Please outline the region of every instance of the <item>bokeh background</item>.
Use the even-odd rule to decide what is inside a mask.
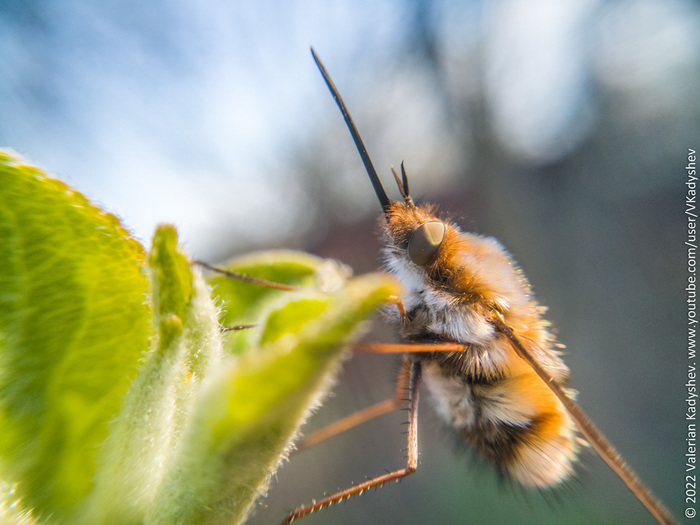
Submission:
[[[681,517],[684,509],[685,444],[684,387],[686,373],[684,203],[687,150],[700,147],[700,6],[684,0],[535,0],[454,1],[338,0],[333,2],[188,0],[165,1],[1,0],[0,5],[0,146],[13,148],[117,214],[146,245],[157,222],[175,223],[189,252],[213,263],[257,248],[298,248],[344,261],[360,273],[378,268],[376,225],[379,208],[342,120],[312,61],[308,46],[315,46],[347,101],[391,196],[396,196],[388,169],[405,159],[414,196],[440,205],[466,229],[498,237],[519,260],[564,344],[580,403],[656,493]],[[416,475],[306,519],[305,524],[649,523],[653,520],[593,452],[585,452],[576,479],[561,490],[541,495],[501,481],[452,437],[431,412],[425,395],[420,416],[420,465]],[[377,420],[292,457],[278,475],[250,524],[276,523],[295,506],[404,464],[401,413]],[[309,424],[310,430],[392,395],[396,365],[392,357],[358,356],[348,363],[334,395]],[[391,340],[378,318],[369,339]]]

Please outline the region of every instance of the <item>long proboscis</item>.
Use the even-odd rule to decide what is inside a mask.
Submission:
[[[661,525],[672,525],[678,523],[671,513],[640,479],[625,461],[621,455],[575,401],[568,396],[565,390],[539,363],[506,323],[495,313],[490,320],[495,328],[506,337],[519,356],[527,362],[563,404],[580,431],[596,452],[624,483]]]
[[[387,213],[391,202],[386,193],[377,174],[363,141],[345,104],[326,69],[312,48],[311,49],[312,56],[328,87],[341,112],[359,153],[375,192],[384,212]]]

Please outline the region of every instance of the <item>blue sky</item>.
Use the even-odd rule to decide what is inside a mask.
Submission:
[[[0,13],[0,142],[54,173],[118,215],[146,244],[157,222],[175,222],[189,249],[199,256],[211,255],[222,236],[239,236],[245,245],[255,239],[285,239],[303,222],[304,196],[298,194],[290,159],[322,135],[327,124],[341,125],[308,52],[313,44],[356,111],[384,112],[387,140],[371,150],[381,171],[406,157],[414,175],[430,165],[434,184],[446,184],[451,167],[449,116],[438,115],[419,71],[393,61],[410,38],[403,34],[412,3],[388,0],[355,2],[241,2],[180,0],[176,2],[97,2],[70,0],[5,3]],[[578,0],[573,2],[504,0],[498,2],[436,3],[433,24],[448,64],[447,76],[458,96],[466,98],[483,88],[494,127],[506,150],[520,161],[543,161],[563,155],[586,135],[599,111],[590,88],[592,69],[602,80],[625,87],[668,77],[668,69],[697,61],[697,38],[685,2],[625,2],[602,10],[598,0]],[[483,86],[475,85],[473,64],[459,60],[483,38]],[[371,211],[352,189],[345,188],[349,198],[362,202],[359,212]],[[322,145],[348,152],[346,142]]]
[[[0,20],[0,110],[0,142],[56,174],[122,218],[146,244],[157,222],[175,222],[190,250],[201,257],[217,252],[211,248],[224,235],[240,236],[243,244],[255,239],[283,239],[296,229],[305,198],[297,194],[290,157],[310,144],[337,115],[309,55],[309,45],[314,45],[357,113],[367,110],[355,101],[375,98],[382,107],[390,140],[389,152],[372,150],[381,169],[406,157],[418,173],[424,165],[438,165],[432,184],[446,183],[439,169],[450,172],[449,133],[441,117],[431,111],[429,91],[415,71],[392,62],[403,42],[409,3],[386,0],[378,2],[238,2],[181,0],[177,2],[95,2],[71,0],[60,2],[9,2]],[[449,61],[448,77],[465,98],[475,89],[468,65],[458,58],[483,37],[487,68],[483,77],[491,118],[505,147],[516,159],[536,161],[560,157],[586,135],[598,111],[590,90],[590,66],[611,83],[648,82],[662,68],[689,61],[693,25],[683,20],[684,2],[637,2],[605,10],[605,17],[592,20],[601,3],[595,0],[510,2],[437,3],[435,26]],[[673,30],[653,29],[659,21],[674,22]]]

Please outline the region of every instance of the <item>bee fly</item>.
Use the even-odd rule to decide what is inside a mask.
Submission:
[[[401,336],[406,343],[365,345],[364,351],[405,354],[398,389],[408,391],[408,455],[406,467],[380,476],[295,510],[285,519],[284,524],[372,488],[412,474],[417,468],[417,414],[419,386],[422,382],[433,395],[439,415],[487,460],[523,485],[544,488],[557,486],[571,476],[581,440],[579,432],[660,523],[676,523],[670,513],[644,486],[613,447],[573,400],[572,392],[565,388],[569,373],[541,308],[532,295],[528,281],[504,248],[496,239],[461,231],[458,226],[441,218],[432,205],[415,205],[410,196],[406,172],[402,163],[400,176],[391,168],[404,202],[389,200],[348,110],[327,71],[312,49],[312,55],[342,114],[361,157],[384,214],[383,238],[385,267],[403,284],[404,292],[398,303]],[[359,416],[353,415],[308,437],[306,443],[315,442],[397,407],[401,396],[397,393],[397,399],[372,407]]]

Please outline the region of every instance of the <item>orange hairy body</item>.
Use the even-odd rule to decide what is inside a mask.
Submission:
[[[405,285],[405,294],[401,296],[407,314],[399,332],[409,342],[454,342],[466,345],[464,352],[439,352],[419,355],[413,358],[422,362],[423,382],[432,393],[437,410],[443,419],[460,433],[480,454],[524,485],[546,487],[562,483],[571,473],[577,450],[574,424],[562,404],[528,364],[518,356],[504,335],[495,330],[491,321],[494,310],[516,332],[544,369],[561,384],[567,383],[568,369],[561,359],[541,307],[532,296],[529,283],[499,242],[492,238],[461,232],[456,225],[438,218],[431,207],[393,202],[387,213],[384,232],[386,268]],[[432,222],[444,224],[444,238],[434,257],[426,264],[416,265],[406,253],[412,235],[421,225]]]

